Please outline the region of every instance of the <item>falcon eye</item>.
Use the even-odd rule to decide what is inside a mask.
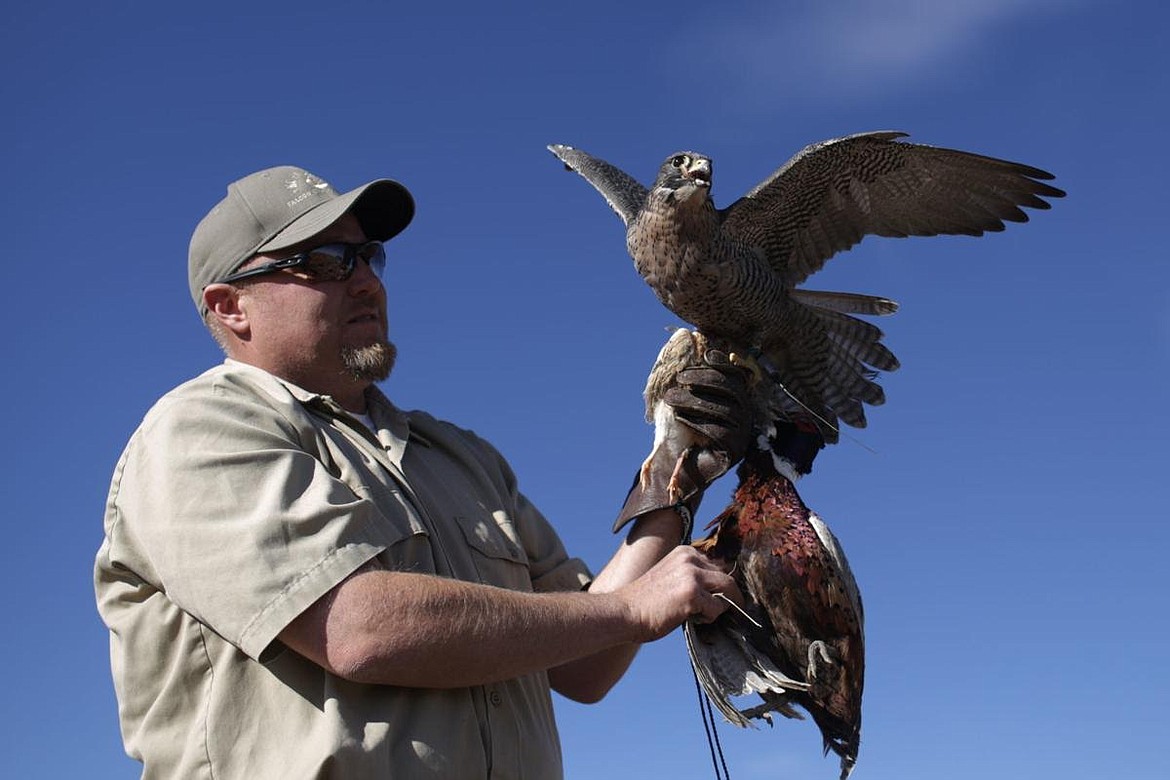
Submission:
[[[675,155],[671,160],[671,164],[676,167],[682,167],[687,160],[686,156],[682,155]]]

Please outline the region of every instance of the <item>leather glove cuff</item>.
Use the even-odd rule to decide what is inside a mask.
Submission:
[[[716,478],[727,472],[739,458],[733,459],[722,451],[691,446],[677,460],[663,450],[656,450],[641,471],[635,475],[632,486],[613,526],[615,533],[628,523],[649,512],[661,509],[686,509],[680,513],[684,522],[684,539],[689,540],[689,521],[698,510],[705,488]]]

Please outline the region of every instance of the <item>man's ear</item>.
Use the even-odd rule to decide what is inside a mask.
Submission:
[[[250,334],[250,325],[246,308],[241,299],[240,290],[232,285],[221,283],[213,283],[205,288],[203,292],[204,302],[209,311],[209,316],[218,321],[224,329],[235,335],[238,340],[247,341]]]

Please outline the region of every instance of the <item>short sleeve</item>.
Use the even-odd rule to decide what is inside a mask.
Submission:
[[[107,532],[111,562],[136,572],[182,609],[256,659],[292,619],[391,542],[381,524],[372,523],[376,508],[333,475],[313,448],[313,425],[304,410],[291,398],[284,405],[227,383],[206,382],[167,397],[149,414],[129,444],[116,473],[108,507]]]
[[[569,557],[559,536],[544,516],[528,500],[523,494],[517,494],[515,514],[517,528],[529,560],[533,589],[538,592],[573,591],[584,589],[592,580],[592,575],[585,563],[579,558]]]

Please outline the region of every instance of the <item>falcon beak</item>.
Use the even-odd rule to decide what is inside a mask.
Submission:
[[[700,158],[695,160],[682,172],[685,177],[692,180],[697,186],[704,187],[710,187],[712,171],[710,160]]]

